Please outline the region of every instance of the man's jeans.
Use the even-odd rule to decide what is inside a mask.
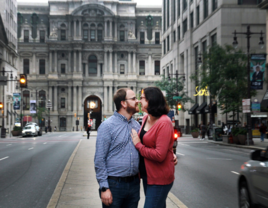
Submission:
[[[172,187],[173,183],[166,185],[148,185],[147,182],[147,177],[142,177],[145,196],[145,203],[144,208],[166,208],[166,199],[168,194]]]
[[[265,133],[262,133],[261,131],[261,141],[265,141],[264,140]]]
[[[107,206],[103,204],[102,205],[103,208],[137,208],[140,197],[140,181],[139,177],[136,177],[133,181],[129,182],[119,181],[108,179],[109,187],[111,191],[113,200],[112,204],[109,206]]]

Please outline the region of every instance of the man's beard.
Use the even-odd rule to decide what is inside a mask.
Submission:
[[[126,111],[128,111],[126,112],[132,115],[134,115],[136,112],[136,106],[132,107],[134,106],[127,105]]]

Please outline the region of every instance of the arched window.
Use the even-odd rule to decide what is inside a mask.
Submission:
[[[88,71],[89,74],[97,74],[97,57],[95,55],[91,55],[92,56],[89,56]]]
[[[41,107],[45,108],[46,106],[46,94],[44,90],[40,90],[42,91],[39,91],[39,101],[38,99],[39,103],[39,107]]]
[[[29,110],[30,104],[30,92],[28,90],[24,90],[26,91],[23,91],[23,110]]]

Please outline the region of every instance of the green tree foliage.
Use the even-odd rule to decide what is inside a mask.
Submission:
[[[178,81],[178,83],[176,83],[176,78],[171,78],[169,79],[168,77],[162,76],[162,80],[160,81],[155,82],[155,85],[161,89],[161,90],[166,92],[166,101],[167,101],[170,108],[176,108],[177,101],[181,103],[182,105],[182,110],[185,111],[184,104],[188,102],[193,102],[191,103],[195,102],[189,97],[187,95],[184,91],[184,84],[183,77],[181,76],[179,76]],[[173,96],[179,96],[182,98],[178,100],[173,99]],[[178,90],[178,95],[176,95],[176,94]]]
[[[32,114],[30,115],[34,118],[37,118],[38,122],[37,122],[39,126],[41,124],[41,120],[42,120],[44,116],[48,116],[49,112],[48,114],[48,109],[44,107],[39,107],[37,106],[36,114]]]
[[[211,98],[217,98],[218,102],[218,106],[222,109],[222,114],[228,113],[232,111],[233,117],[242,110],[242,99],[247,98],[247,90],[248,86],[247,81],[247,56],[240,50],[235,50],[232,46],[228,45],[223,46],[215,45],[210,48],[208,53],[203,54],[203,60],[202,64],[196,72],[195,74],[192,74],[191,79],[193,80],[202,88],[208,87],[210,94]],[[251,91],[252,95],[256,94],[256,91]]]

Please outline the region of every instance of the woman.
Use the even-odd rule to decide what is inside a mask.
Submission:
[[[169,108],[163,95],[160,89],[156,87],[149,87],[142,90],[140,101],[142,107],[142,111],[147,113],[148,115],[144,116],[141,129],[138,134],[133,128],[132,131],[132,139],[134,144],[140,155],[140,175],[143,180],[144,191],[146,196],[144,208],[149,208],[153,207],[164,208],[166,207],[166,198],[173,184],[174,178],[174,172],[173,149],[172,151],[173,143],[173,127],[170,119],[167,115]]]

